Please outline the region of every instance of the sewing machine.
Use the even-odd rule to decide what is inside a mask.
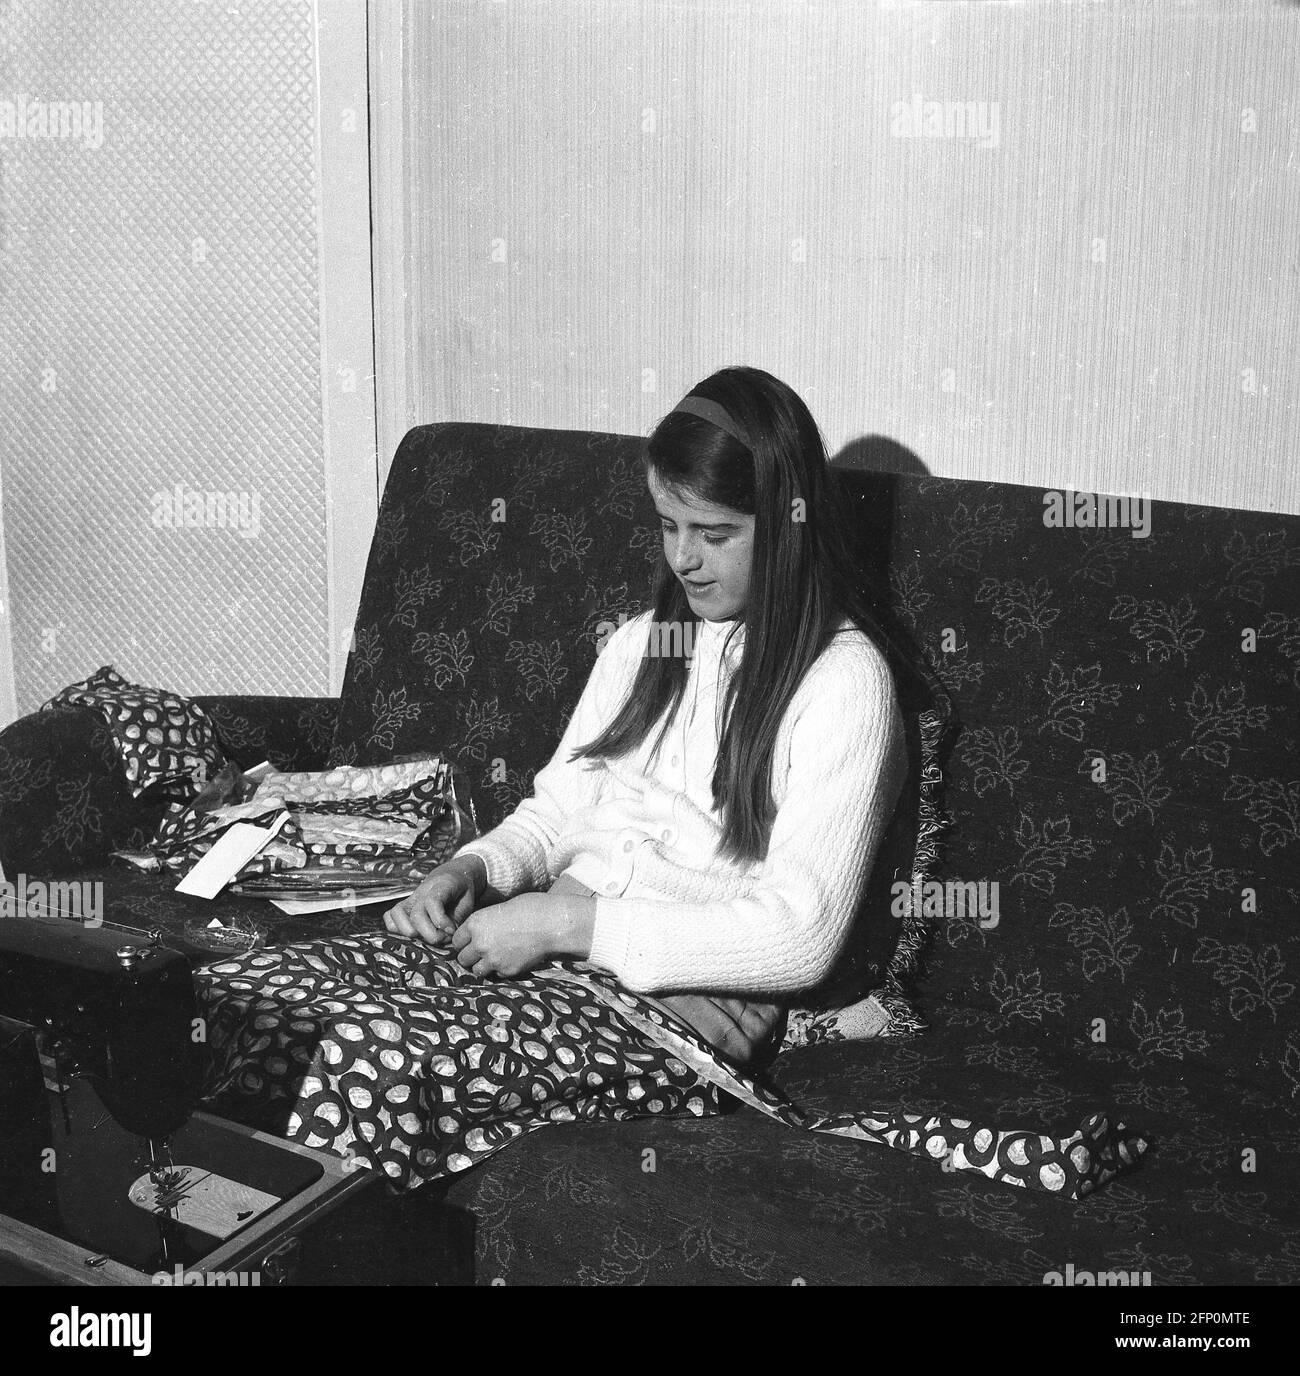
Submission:
[[[0,1255],[27,1268],[89,1283],[278,1283],[290,1275],[293,1240],[306,1224],[375,1178],[374,1172],[197,1110],[204,1062],[204,1025],[198,1014],[190,958],[163,943],[160,935],[105,924],[95,928],[58,916],[4,918],[0,929]]]

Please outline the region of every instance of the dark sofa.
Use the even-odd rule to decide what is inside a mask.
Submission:
[[[804,1106],[832,1111],[894,1104],[961,1111],[1005,1125],[1070,1130],[1087,1111],[1110,1106],[1152,1143],[1141,1165],[1078,1205],[953,1172],[895,1151],[796,1132],[743,1107],[716,1118],[571,1125],[539,1130],[449,1185],[441,1205],[470,1227],[475,1282],[1029,1284],[1112,1272],[1111,1284],[1295,1283],[1300,1277],[1300,996],[1300,740],[1300,518],[1153,502],[1151,531],[1046,527],[1041,489],[934,478],[846,473],[860,519],[863,571],[951,692],[960,723],[945,760],[946,833],[936,878],[999,883],[998,921],[937,917],[916,994],[929,1028],[910,1039],[808,1044],[778,1057],[770,1076]],[[449,750],[469,773],[483,830],[510,812],[553,749],[593,662],[598,625],[641,610],[660,542],[632,437],[473,425],[413,429],[397,452],[375,534],[342,699],[200,698],[238,762],[311,769],[435,747]],[[30,715],[0,734],[0,859],[8,875],[101,877],[111,919],[178,930],[204,904],[170,893],[170,884],[109,863],[108,852],[150,836],[161,804],[130,800],[101,721],[81,708]],[[357,928],[364,915],[288,919],[259,904],[223,895],[221,911],[255,916],[277,941]]]

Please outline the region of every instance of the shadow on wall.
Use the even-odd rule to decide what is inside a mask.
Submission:
[[[917,455],[900,443],[881,435],[868,435],[849,442],[830,460],[835,466],[860,471],[886,473],[929,475],[931,471]]]

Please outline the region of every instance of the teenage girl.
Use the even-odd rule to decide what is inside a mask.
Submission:
[[[535,777],[534,793],[496,828],[464,847],[383,917],[388,932],[452,952],[462,968],[486,980],[513,980],[556,958],[578,958],[611,973],[626,987],[668,1007],[714,1045],[744,1064],[771,1043],[786,1005],[831,976],[907,771],[902,724],[893,679],[849,549],[845,511],[830,481],[824,443],[806,405],[786,384],[758,369],[731,366],[704,379],[652,432],[645,455],[646,482],[662,528],[663,550],[650,609],[619,627],[606,641],[555,756]]]

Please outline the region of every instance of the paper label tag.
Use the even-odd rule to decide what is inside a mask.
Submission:
[[[240,870],[276,836],[290,816],[287,811],[281,813],[271,827],[260,827],[240,821],[231,825],[189,871],[176,886],[175,891],[211,900],[238,874]]]
[[[377,896],[363,891],[342,890],[338,895],[323,899],[270,899],[271,904],[288,915],[304,915],[337,910],[349,911],[372,904],[384,903],[391,906],[414,893],[415,887],[406,887],[395,890],[386,891]]]

